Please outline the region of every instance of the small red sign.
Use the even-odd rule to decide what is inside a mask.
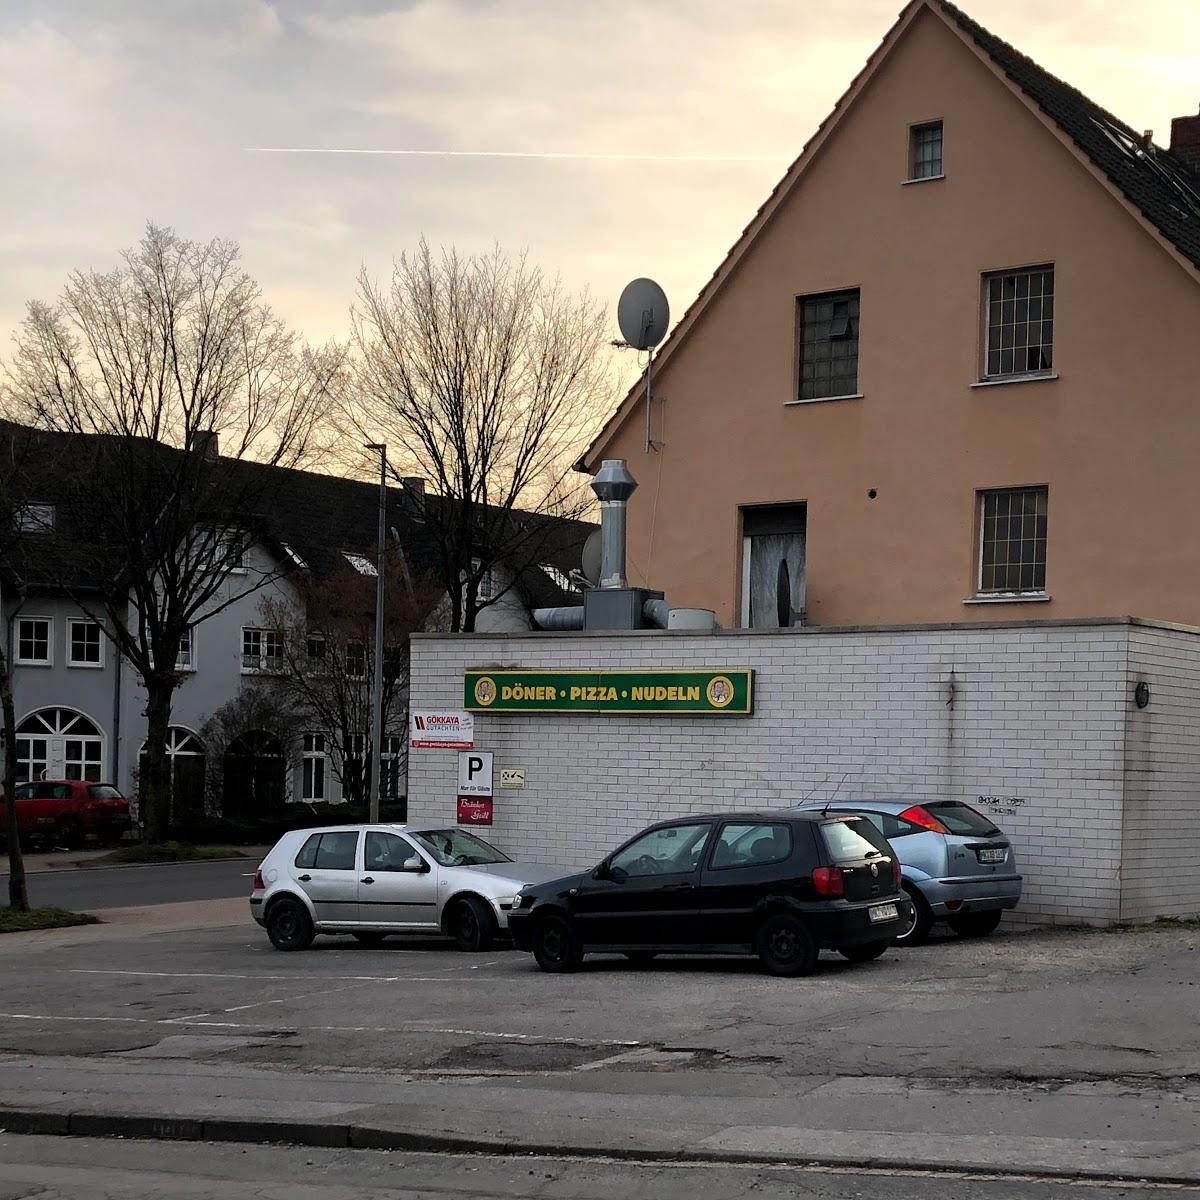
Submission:
[[[493,822],[493,797],[463,796],[458,796],[457,812],[458,825],[482,825],[491,826]]]

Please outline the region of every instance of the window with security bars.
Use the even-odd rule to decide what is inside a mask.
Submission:
[[[858,365],[860,292],[855,290],[800,297],[797,301],[799,330],[799,400],[824,399],[856,395],[858,391]]]
[[[915,180],[940,177],[943,173],[943,123],[938,121],[912,127],[910,137],[910,178]]]
[[[1047,513],[1047,487],[987,491],[980,493],[980,554],[979,593],[1044,592],[1046,583]]]
[[[1046,266],[1017,271],[997,273],[986,277],[986,310],[987,332],[986,375],[990,378],[1051,372],[1053,365],[1054,292],[1054,266]]]

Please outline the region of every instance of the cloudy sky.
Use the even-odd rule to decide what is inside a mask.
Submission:
[[[0,0],[0,355],[29,297],[53,298],[70,267],[107,267],[151,218],[193,238],[234,237],[271,302],[313,340],[345,335],[354,277],[361,264],[378,273],[421,236],[473,250],[499,241],[611,302],[630,276],[658,277],[680,314],[766,194],[894,20],[902,0],[336,0]],[[1135,125],[1166,141],[1170,117],[1196,111],[1200,4],[1193,0],[962,0],[972,15]],[[668,156],[664,161],[573,158],[429,157],[264,154],[255,147],[526,152],[534,154]]]

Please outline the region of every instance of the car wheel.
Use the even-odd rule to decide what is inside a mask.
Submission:
[[[560,916],[552,915],[541,919],[535,928],[533,939],[533,951],[536,962],[542,970],[551,973],[564,973],[577,970],[583,958],[583,949],[581,941],[571,922]]]
[[[315,933],[312,921],[307,910],[300,901],[284,897],[272,906],[266,918],[267,932],[272,945],[279,951],[297,951],[307,949],[312,943]]]
[[[491,943],[495,932],[495,923],[491,911],[483,901],[473,897],[467,897],[453,905],[449,922],[449,930],[459,949],[465,952],[478,952],[486,950]]]
[[[949,927],[960,937],[969,939],[989,936],[998,926],[1002,917],[1002,909],[968,913],[948,918]]]
[[[657,952],[650,950],[636,950],[622,952],[628,960],[636,965],[644,965],[648,964],[657,957]]]
[[[838,953],[852,963],[865,963],[879,958],[892,944],[892,940],[883,940],[838,948]]]
[[[894,940],[895,946],[906,947],[921,945],[928,940],[934,921],[933,915],[928,904],[918,889],[906,881],[902,886],[912,904],[913,912],[909,923]]]
[[[766,918],[760,927],[755,942],[755,950],[762,964],[769,973],[779,976],[798,976],[810,974],[816,967],[818,950],[803,921],[794,915],[781,913]]]
[[[368,947],[379,946],[387,935],[385,933],[376,931],[363,931],[353,933],[353,937],[361,944]]]
[[[59,826],[56,840],[58,844],[70,850],[80,849],[84,843],[84,836],[82,830],[76,821],[63,819]]]

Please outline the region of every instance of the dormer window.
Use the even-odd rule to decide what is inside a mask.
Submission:
[[[56,512],[54,504],[38,503],[30,503],[22,506],[18,509],[17,522],[19,531],[23,533],[34,533],[51,532],[55,527]]]
[[[941,178],[943,174],[943,124],[941,120],[912,126],[910,130],[910,181]]]
[[[368,557],[358,554],[344,553],[344,557],[350,566],[358,573],[365,576],[377,576],[378,572],[375,564]]]

